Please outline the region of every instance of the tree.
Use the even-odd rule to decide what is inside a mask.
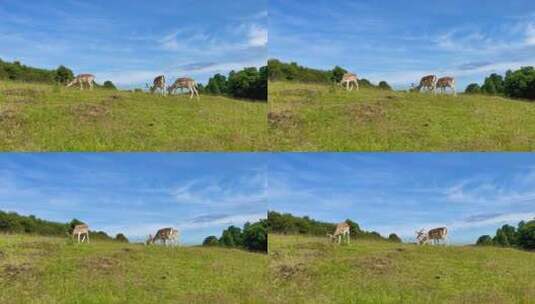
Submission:
[[[115,239],[116,241],[128,243],[129,242],[126,236],[122,233],[118,233],[115,237]]]
[[[116,86],[112,83],[114,82],[108,80],[104,82],[102,88],[106,89],[117,90]]]
[[[523,67],[515,72],[507,71],[504,83],[504,91],[507,96],[515,98],[523,98],[528,99],[535,100],[535,71],[534,67]]]
[[[530,221],[526,223],[521,222],[519,225],[517,233],[517,242],[519,246],[520,247],[526,250],[535,250],[535,219]]]
[[[390,85],[385,81],[380,81],[378,85],[378,87],[379,89],[391,91],[392,89]]]
[[[482,235],[484,236],[479,237],[476,243],[477,246],[492,246],[494,244],[492,239],[491,236],[487,235]]]
[[[243,241],[244,246],[249,250],[254,251],[258,251],[267,252],[267,221],[262,221],[257,223],[251,224],[247,224],[244,226]]]
[[[355,222],[347,218],[345,222],[350,226],[350,237],[353,238],[357,238],[357,237],[361,232],[361,230],[358,224]]]
[[[58,67],[55,74],[55,81],[62,84],[65,84],[73,80],[74,79],[74,75],[72,71],[72,70],[69,69],[62,65]]]
[[[401,238],[394,233],[392,233],[388,236],[388,240],[393,242],[400,243],[402,242]]]
[[[333,82],[340,83],[342,79],[344,74],[348,71],[338,66],[334,66],[336,67],[331,71],[332,75],[330,78]]]
[[[486,78],[482,87],[481,86],[481,91],[484,93],[492,95],[499,95],[504,94],[504,81],[502,76],[495,73],[493,73],[488,77]]]
[[[497,230],[496,235],[493,240],[494,244],[499,246],[508,247],[515,246],[516,244],[516,232],[514,227],[506,224]]]
[[[480,94],[481,92],[481,88],[479,84],[475,83],[470,83],[465,90],[465,93],[470,94]]]
[[[209,236],[205,238],[202,245],[205,246],[218,246],[219,244],[219,242],[216,236]]]
[[[208,83],[205,89],[207,93],[216,94],[214,95],[226,94],[227,92],[227,78],[224,76],[218,73],[209,79]]]

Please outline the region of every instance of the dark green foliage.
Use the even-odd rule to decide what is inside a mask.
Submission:
[[[227,92],[227,79],[225,76],[218,73],[209,79],[208,83],[204,89],[204,92],[216,95],[226,94]]]
[[[385,81],[380,81],[378,85],[378,87],[379,89],[391,91],[392,89],[390,85]]]
[[[348,71],[338,66],[334,66],[336,67],[331,71],[331,81],[338,83],[341,82],[342,79],[344,74]]]
[[[535,100],[535,67],[523,67],[515,72],[507,71],[504,83],[504,90],[506,95],[510,97],[517,98],[521,98]]]
[[[267,101],[267,67],[262,67],[258,69],[254,67],[250,67],[239,71],[231,71],[227,77],[221,74],[217,74],[210,78],[206,86],[199,85],[199,92],[216,95],[225,95],[236,98],[240,98],[256,100]]]
[[[479,237],[476,243],[477,246],[489,246],[493,245],[493,241],[491,237],[492,236],[486,235],[482,235],[484,236]]]
[[[74,218],[70,223],[60,223],[43,220],[32,215],[28,216],[23,216],[13,212],[5,213],[7,212],[0,211],[0,233],[24,233],[41,235],[46,236],[58,236],[60,237],[71,236],[73,230],[76,225],[82,224],[84,223]],[[90,231],[90,239],[113,240],[113,238],[109,236],[104,232],[101,231],[97,232]]]
[[[244,248],[251,251],[267,252],[267,221],[263,220],[252,224],[246,223],[242,229],[235,226],[230,226],[222,232],[221,236],[219,239],[215,236],[208,236],[203,242],[203,246],[220,246],[232,248]]]
[[[518,225],[516,229],[512,226],[508,225],[504,225],[496,231],[496,235],[492,238],[488,235],[483,235],[477,240],[476,245],[491,245],[503,247],[514,247],[529,250],[535,250],[535,219],[527,222],[521,221]]]
[[[210,236],[204,239],[202,246],[218,246],[219,244],[219,242],[216,236]]]
[[[402,242],[401,238],[394,233],[392,233],[388,236],[388,240],[393,242],[400,243]]]
[[[317,221],[306,216],[302,217],[293,216],[292,214],[282,214],[271,210],[268,214],[268,222],[269,232],[281,234],[306,234],[316,236],[325,236],[328,234],[333,233],[337,224]],[[358,224],[349,219],[345,220],[350,226],[350,234],[352,238],[360,239],[383,240],[387,240],[376,232],[370,232],[362,230],[361,229]]]
[[[486,78],[482,87],[481,86],[481,91],[484,93],[492,95],[500,95],[504,94],[504,81],[502,76],[495,73],[494,73],[490,75],[490,76]]]
[[[115,237],[115,239],[116,241],[128,243],[129,242],[127,238],[124,234],[120,233],[118,233]]]
[[[54,83],[56,78],[57,70],[52,70],[40,69],[28,67],[24,65],[17,61],[10,63],[0,60],[0,79],[7,79],[15,81],[33,82]]]
[[[470,94],[479,94],[481,93],[481,89],[480,85],[476,83],[471,83],[473,84],[469,84],[465,90],[465,93]]]
[[[74,79],[74,75],[72,71],[72,70],[69,69],[62,65],[56,70],[55,76],[55,80],[57,83],[66,84]]]
[[[108,80],[103,83],[102,88],[106,89],[117,90],[116,86],[112,83],[114,82]]]

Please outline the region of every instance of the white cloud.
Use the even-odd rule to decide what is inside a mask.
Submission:
[[[248,35],[249,41],[248,39],[249,46],[256,47],[264,47],[267,45],[268,41],[268,30],[259,26],[255,25],[254,25],[250,27]]]
[[[529,46],[534,46],[535,44],[535,24],[533,23],[531,23],[527,25],[526,32],[525,44]]]

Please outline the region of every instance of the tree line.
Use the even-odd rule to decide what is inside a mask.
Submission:
[[[78,219],[74,219],[68,223],[62,223],[44,220],[36,217],[33,215],[26,216],[20,215],[15,212],[6,212],[0,211],[0,233],[31,234],[44,236],[63,237],[72,235],[72,232],[75,226],[84,223]],[[90,239],[107,240],[111,240],[124,242],[128,242],[128,240],[124,234],[120,233],[113,237],[102,231],[90,231]]]
[[[336,228],[336,224],[334,223],[323,222],[315,220],[307,216],[301,217],[295,216],[289,213],[280,213],[273,211],[268,211],[268,228],[270,233],[287,234],[304,234],[314,236],[319,236],[323,237],[334,232]],[[394,233],[392,233],[386,238],[374,231],[370,232],[361,229],[357,223],[349,219],[344,221],[350,225],[350,234],[351,238],[358,239],[385,240],[396,242],[401,242],[401,239]]]
[[[332,70],[324,70],[308,68],[300,65],[295,62],[287,63],[282,62],[276,59],[270,59],[268,62],[268,79],[271,81],[294,81],[308,83],[321,83],[328,84],[339,83],[342,79],[343,75],[349,71],[336,65]],[[387,90],[392,90],[391,86],[385,81],[381,81],[376,85],[367,79],[359,79],[359,87],[375,88]]]
[[[226,76],[219,73],[210,78],[206,86],[201,86],[199,91],[206,93],[216,95],[225,95],[236,98],[241,98],[254,100],[267,101],[267,81],[268,69],[266,65],[258,69],[254,67],[245,68],[239,71],[232,71]]]
[[[267,220],[260,220],[259,222],[251,223],[245,223],[242,229],[233,225],[224,230],[219,238],[213,235],[206,238],[203,242],[203,246],[218,246],[230,248],[241,248],[257,252],[267,252]]]
[[[494,73],[485,78],[484,83],[481,85],[477,83],[473,83],[468,85],[464,93],[473,94],[481,94],[505,96],[513,98],[535,100],[535,68],[532,66],[528,67],[523,67],[514,71],[508,70],[504,76]]]
[[[477,239],[476,245],[481,246],[488,246],[511,247],[529,250],[535,250],[535,219],[526,222],[522,221],[515,227],[507,224],[497,229],[496,234],[492,237],[489,235],[483,235]]]

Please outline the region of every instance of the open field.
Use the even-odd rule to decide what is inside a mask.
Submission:
[[[189,303],[266,303],[267,293],[265,284],[268,266],[266,255],[230,249],[198,247],[181,247],[177,248],[158,246],[147,247],[140,245],[101,241],[95,241],[90,244],[73,244],[66,239],[12,235],[0,235],[0,303]]]
[[[82,91],[47,85],[0,82],[0,151],[248,151],[267,150],[266,103],[241,101],[217,96],[202,96],[200,101],[190,100],[188,96],[163,97],[146,94],[104,90]]]
[[[276,289],[276,298],[283,303],[529,303],[535,303],[535,253],[493,247],[421,246],[391,243],[384,241],[355,241],[350,245],[338,246],[328,242],[326,238],[317,238],[301,236],[285,236],[269,234],[270,278]]]
[[[535,103],[516,101],[498,97],[471,95],[460,95],[456,98],[451,96],[435,96],[424,94],[384,91],[372,89],[362,89],[358,92],[347,92],[342,89],[325,85],[282,82],[269,82],[269,118],[272,149],[278,151],[531,151],[535,150]]]

